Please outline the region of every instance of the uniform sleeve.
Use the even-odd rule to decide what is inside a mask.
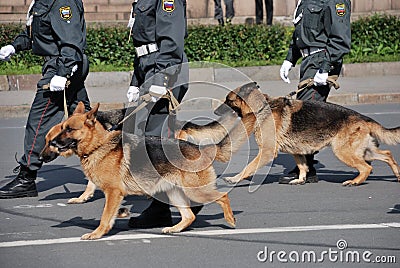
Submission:
[[[157,7],[156,22],[156,41],[159,47],[159,53],[156,62],[156,74],[153,81],[154,85],[164,86],[168,87],[168,83],[171,77],[175,75],[179,72],[180,65],[182,62],[184,50],[184,40],[186,33],[186,24],[184,4],[182,0],[169,1],[163,0],[159,0],[159,6]]]
[[[341,61],[344,55],[350,53],[351,43],[351,29],[350,18],[351,10],[350,1],[330,1],[325,14],[324,22],[326,31],[328,36],[328,42],[326,47],[327,51],[327,57],[323,64],[321,67],[323,70],[329,72],[332,65]]]
[[[82,3],[81,1],[67,0],[62,1],[56,1],[56,2],[51,10],[51,23],[60,51],[60,56],[57,62],[57,75],[64,77],[71,74],[73,66],[78,62],[82,61],[83,54],[83,50],[86,40],[85,24],[83,16],[83,6],[77,6]]]
[[[299,58],[301,58],[301,53],[299,49],[296,45],[294,41],[295,36],[295,32],[294,31],[292,38],[292,39],[289,45],[289,49],[287,54],[286,59],[287,60],[293,64],[293,66],[295,65]]]
[[[27,32],[27,31],[20,33],[14,40],[12,43],[12,44],[16,51],[17,52],[25,50],[28,50],[32,48],[32,41]]]

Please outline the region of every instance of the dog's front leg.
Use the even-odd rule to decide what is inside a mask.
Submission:
[[[81,238],[83,240],[91,240],[98,239],[109,232],[114,224],[114,220],[118,212],[118,209],[124,197],[122,193],[119,189],[108,189],[104,191],[105,197],[105,204],[102,216],[100,221],[100,225],[91,233],[84,234]]]
[[[257,170],[268,163],[274,159],[275,154],[276,153],[269,149],[261,149],[258,154],[245,168],[242,172],[237,175],[233,177],[227,177],[223,178],[225,181],[232,184],[237,183],[243,180],[248,177],[252,176]]]
[[[68,200],[68,204],[79,204],[87,202],[90,199],[94,196],[94,193],[96,188],[95,184],[91,181],[89,180],[85,190],[78,198],[72,198]]]
[[[289,182],[289,184],[293,185],[304,184],[306,180],[306,173],[308,172],[308,168],[305,156],[303,155],[293,155],[298,168],[299,168],[299,177]]]

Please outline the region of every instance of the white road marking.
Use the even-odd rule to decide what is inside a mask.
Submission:
[[[194,237],[211,236],[231,235],[250,234],[273,233],[296,232],[314,231],[333,230],[351,230],[395,228],[400,228],[400,223],[395,223],[359,224],[328,225],[306,226],[283,227],[263,228],[241,229],[216,230],[202,231],[189,231],[174,235],[160,234],[137,234],[115,235],[94,241],[108,241],[129,240],[142,240],[145,244],[149,239],[168,238],[177,238],[180,236]],[[80,237],[71,237],[69,238],[48,239],[38,240],[27,240],[4,242],[0,242],[0,248],[4,248],[25,246],[48,245],[74,243],[83,242],[81,243],[94,242],[92,241],[81,240]]]
[[[25,129],[25,126],[18,126],[14,127],[0,127],[0,130],[5,129]]]

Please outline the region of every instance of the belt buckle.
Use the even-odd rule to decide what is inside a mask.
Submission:
[[[136,52],[138,57],[139,57],[143,56],[147,54],[147,50],[145,45],[142,45],[144,46],[136,47]]]

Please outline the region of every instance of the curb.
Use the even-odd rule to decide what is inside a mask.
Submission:
[[[331,95],[328,97],[328,101],[336,104],[343,105],[373,104],[400,103],[400,93],[378,93],[373,94],[351,94]],[[0,106],[0,118],[5,118],[26,117],[29,115],[30,105],[16,105],[14,106]],[[126,107],[125,103],[101,103],[101,110],[121,109]],[[217,107],[220,103],[210,103],[209,109],[213,109]]]

